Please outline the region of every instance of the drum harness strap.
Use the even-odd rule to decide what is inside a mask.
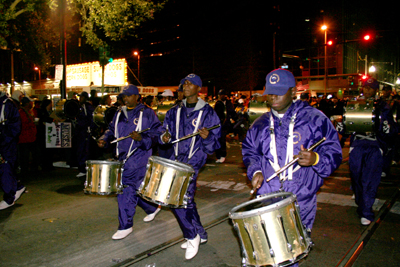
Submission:
[[[181,108],[182,108],[181,105],[178,109],[176,119],[176,139],[179,139],[179,127]],[[193,151],[195,143],[196,136],[193,136],[191,142],[189,154],[188,156],[188,160],[192,159],[191,158],[195,153],[198,149],[198,148],[194,151]],[[195,127],[193,134],[197,132],[199,127],[201,118],[203,113],[203,110],[200,110]],[[175,151],[175,158],[179,157],[178,156],[178,146],[179,142],[178,141],[175,145],[174,149]]]
[[[274,159],[274,163],[269,159],[271,165],[276,173],[281,167],[279,166],[276,145],[276,140],[274,130],[274,120],[271,111],[270,116],[270,137],[271,135],[270,150],[272,155]],[[289,126],[289,134],[287,142],[287,148],[285,164],[289,163],[293,158],[293,145],[294,133],[293,135],[294,129],[295,121],[297,113],[295,113],[291,118]],[[288,177],[288,180],[292,180],[294,171],[295,172],[302,167],[298,164],[294,170],[292,165],[285,171],[280,174],[281,190],[283,189],[283,183]]]
[[[132,140],[129,150],[126,157],[123,161],[123,166],[128,159],[137,149],[137,146],[136,148],[132,150],[132,147],[135,140]],[[144,108],[140,110],[140,113],[138,123],[136,127],[135,131],[141,131],[142,127],[142,119]],[[120,110],[117,115],[117,117],[115,121],[115,136],[118,140],[118,127],[117,127],[119,119],[121,112],[121,110]],[[116,156],[119,157],[119,151],[118,144],[119,144],[117,141],[116,150]]]

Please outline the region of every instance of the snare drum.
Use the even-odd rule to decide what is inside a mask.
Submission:
[[[294,263],[307,256],[312,244],[309,234],[302,223],[299,213],[299,209],[296,196],[289,192],[278,192],[270,194],[263,195],[242,204],[232,209],[229,215],[232,220],[239,237],[244,259],[248,265],[261,266],[286,266]]]
[[[123,170],[122,166],[122,162],[117,161],[99,160],[87,160],[86,163],[86,180],[84,184],[84,193],[88,194],[103,195],[121,194],[123,189],[122,180],[122,174]]]
[[[187,192],[189,185],[193,178],[194,170],[190,165],[175,161],[155,156],[151,156],[148,161],[146,173],[143,181],[137,192],[139,196],[151,202],[164,206],[176,208],[186,208],[188,200]]]
[[[365,133],[374,133],[378,124],[379,126],[379,117],[375,108],[372,101],[352,101],[347,104],[344,112],[343,119],[343,123],[345,127],[345,132],[349,134],[356,133],[364,134]]]

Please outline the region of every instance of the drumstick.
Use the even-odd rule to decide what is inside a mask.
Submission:
[[[0,123],[6,122],[7,120],[8,119],[3,119],[5,120],[0,121]]]
[[[270,176],[266,181],[268,182],[276,176],[278,175],[294,164],[294,163],[298,161],[299,158],[297,157],[291,161],[279,170]],[[308,151],[306,152],[311,151],[316,147],[326,140],[326,137],[324,137],[305,151]]]
[[[297,157],[290,162],[275,173],[269,177],[266,181],[268,182],[273,178],[285,170],[299,160],[298,159]],[[323,138],[313,145],[308,149],[305,151],[311,151],[317,146],[326,140],[326,139],[324,136]],[[250,192],[251,196],[257,189],[257,188],[253,188]]]
[[[123,137],[117,139],[110,142],[111,144],[114,143],[124,140],[130,137],[130,135]],[[138,132],[139,134],[144,132],[148,130],[150,130],[150,128],[146,128],[148,129],[145,129],[141,131]]]
[[[183,137],[172,142],[170,143],[172,144],[185,140],[189,138],[197,135],[201,133],[199,132],[195,132],[197,133],[190,134]],[[207,130],[209,131],[217,128],[220,127],[220,123],[219,125],[216,125],[206,129]]]

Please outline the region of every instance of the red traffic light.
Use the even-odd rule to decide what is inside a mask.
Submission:
[[[367,80],[369,78],[368,75],[362,75],[362,80]]]
[[[362,38],[367,41],[371,39],[371,36],[367,34],[368,35],[366,35]]]
[[[331,46],[333,43],[332,39],[331,41],[330,39],[327,43],[327,45]]]

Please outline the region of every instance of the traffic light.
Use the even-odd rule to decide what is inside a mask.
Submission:
[[[348,83],[349,87],[355,86],[354,85],[354,77],[353,76],[349,76],[348,79]]]
[[[368,79],[369,78],[368,75],[362,75],[362,81],[364,81]]]
[[[329,46],[333,45],[333,41],[331,40],[330,39],[327,43],[328,47]]]
[[[371,38],[372,37],[368,34],[364,36],[363,39],[367,41],[369,41]]]
[[[108,64],[109,63],[113,62],[113,58],[111,56],[111,52],[109,47],[107,46],[103,46],[105,47],[99,47],[99,60],[100,64],[102,67]]]

